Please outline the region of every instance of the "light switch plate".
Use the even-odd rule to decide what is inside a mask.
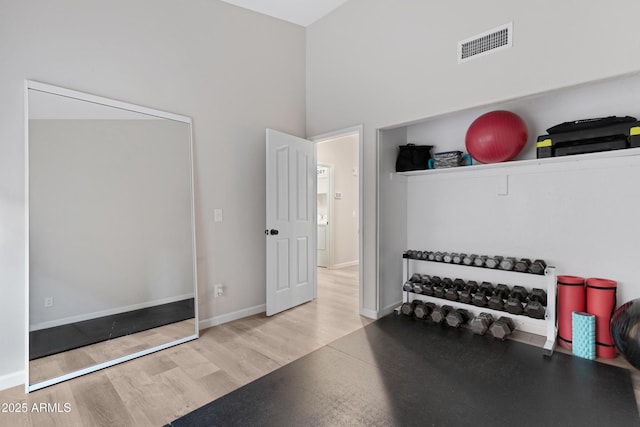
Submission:
[[[222,222],[223,220],[223,213],[222,209],[214,209],[214,222]]]

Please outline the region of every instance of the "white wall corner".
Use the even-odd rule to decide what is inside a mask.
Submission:
[[[401,300],[398,301],[393,303],[387,306],[381,310],[378,314],[378,318],[381,318],[390,314],[398,307],[402,304]]]
[[[370,319],[377,320],[379,317],[378,312],[374,310],[370,309],[362,308],[360,310],[360,315],[366,317]]]
[[[4,390],[21,385],[24,385],[25,374],[24,370],[23,370],[1,376],[0,377],[0,391]]]

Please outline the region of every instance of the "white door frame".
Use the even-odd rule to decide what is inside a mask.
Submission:
[[[336,130],[307,138],[316,143],[322,142],[350,135],[357,134],[359,139],[358,144],[358,192],[359,199],[358,232],[359,280],[359,312],[363,316],[363,294],[363,248],[364,202],[363,204],[364,188],[362,168],[364,161],[364,133],[363,124]],[[317,197],[316,204],[315,214],[317,218]]]

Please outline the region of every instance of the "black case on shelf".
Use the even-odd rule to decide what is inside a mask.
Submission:
[[[640,146],[640,121],[629,121],[620,123],[610,124],[603,126],[538,136],[536,145],[537,151],[537,158],[545,158],[588,153],[621,149]]]
[[[424,145],[406,144],[408,145],[399,146],[399,149],[396,161],[396,172],[405,172],[417,170],[424,170],[428,169],[428,163],[431,158],[431,151],[434,146],[428,145]]]

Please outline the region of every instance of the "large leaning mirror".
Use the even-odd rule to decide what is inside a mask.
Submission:
[[[25,387],[28,392],[197,338],[198,334],[191,126],[190,118],[27,80],[25,87],[26,94],[27,228],[27,354]]]

